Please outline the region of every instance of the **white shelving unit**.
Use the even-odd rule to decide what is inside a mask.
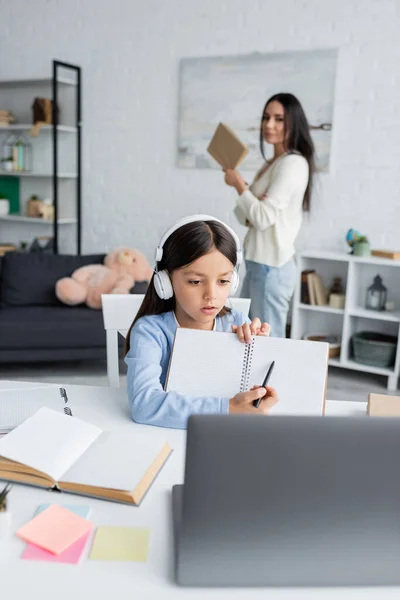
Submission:
[[[0,126],[0,133],[12,131],[30,131],[34,125],[30,124],[25,124],[20,123],[16,124],[11,124],[7,126]],[[59,125],[57,128],[59,132],[72,133],[77,133],[77,127],[63,125]],[[54,126],[50,125],[45,125],[40,127],[40,133],[45,132],[52,132]]]
[[[51,173],[33,172],[0,172],[0,176],[18,177],[33,178],[41,178],[47,179],[52,177]],[[75,179],[78,175],[75,173],[64,173],[60,172],[62,173],[58,173],[58,178],[63,179]]]
[[[52,220],[42,219],[34,217],[23,216],[19,215],[8,215],[4,216],[0,216],[0,221],[4,221],[21,223],[22,222],[43,226],[52,225],[53,221]],[[75,224],[77,220],[73,217],[59,218],[57,223],[61,225],[64,224]]]
[[[292,308],[291,338],[301,339],[308,334],[333,334],[341,337],[341,352],[340,357],[328,360],[331,366],[339,367],[383,375],[388,377],[388,390],[396,390],[400,372],[400,261],[396,261],[374,257],[357,257],[349,254],[319,251],[305,251],[298,254],[297,259],[298,278]],[[351,338],[353,334],[362,331],[373,331],[397,336],[398,340],[394,366],[390,368],[381,368],[355,362],[351,347]],[[344,309],[334,309],[329,306],[315,306],[301,303],[301,272],[307,269],[316,269],[326,286],[330,287],[334,277],[341,277],[346,296]],[[381,275],[384,283],[388,290],[388,299],[395,302],[396,310],[392,312],[367,310],[365,306],[366,292],[376,274]]]
[[[69,76],[61,77],[57,75],[57,105],[59,109],[59,123],[57,127],[58,149],[57,192],[58,198],[57,207],[58,215],[55,227],[53,221],[28,217],[26,213],[28,200],[33,194],[43,199],[50,198],[54,201],[53,172],[53,139],[54,129],[53,125],[42,125],[37,136],[31,136],[30,132],[33,126],[32,119],[32,104],[36,97],[52,98],[52,77],[0,80],[0,108],[12,111],[17,121],[7,126],[0,126],[0,153],[2,157],[4,143],[10,135],[22,136],[31,144],[32,166],[31,171],[11,172],[0,169],[0,177],[19,178],[19,214],[14,213],[0,217],[0,242],[19,244],[23,241],[30,243],[38,234],[51,235],[57,233],[59,252],[76,253],[77,239],[80,222],[77,206],[77,196],[78,160],[76,147],[78,131],[76,120],[76,92],[79,79]],[[68,68],[64,69],[62,64],[62,74],[71,72]],[[58,229],[59,224],[63,226],[62,231]]]

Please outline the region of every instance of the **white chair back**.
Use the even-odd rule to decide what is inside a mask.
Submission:
[[[105,330],[115,330],[125,337],[141,305],[144,298],[144,294],[109,294],[105,295],[102,295],[102,306],[104,326]]]
[[[119,366],[118,343],[118,334],[126,337],[130,326],[138,312],[144,298],[144,294],[106,294],[102,296],[102,311],[107,344],[107,373],[110,387],[119,387]],[[247,316],[249,312],[251,300],[247,298],[237,298],[233,297],[228,300],[227,305]]]

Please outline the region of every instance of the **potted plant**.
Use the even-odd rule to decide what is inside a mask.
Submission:
[[[0,194],[0,216],[7,216],[9,213],[9,200],[6,196],[1,193]]]
[[[359,256],[370,256],[371,252],[371,250],[368,238],[365,236],[360,236],[354,241],[354,245],[353,247],[354,251],[354,255]]]
[[[10,157],[5,157],[1,159],[0,160],[1,161],[3,170],[10,172],[13,171],[13,160],[12,156],[8,156]]]
[[[40,211],[42,207],[43,203],[42,201],[36,194],[32,194],[29,198],[27,202],[27,216],[32,217],[41,217],[41,215]]]
[[[12,486],[9,482],[3,489],[0,493],[0,541],[8,538],[10,532],[11,518],[11,513],[7,509],[7,496]]]

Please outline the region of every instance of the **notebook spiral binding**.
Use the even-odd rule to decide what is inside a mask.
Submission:
[[[242,373],[241,378],[240,392],[248,391],[249,387],[249,383],[250,373],[254,351],[254,338],[250,344],[245,344]]]
[[[59,388],[61,398],[63,399],[65,404],[69,403],[68,402],[68,399],[67,394],[65,388]],[[69,416],[73,416],[72,413],[72,412],[69,406],[64,406],[63,410],[65,414]]]

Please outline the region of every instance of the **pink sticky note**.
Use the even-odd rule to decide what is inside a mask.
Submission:
[[[57,555],[61,554],[75,542],[91,531],[94,524],[85,519],[58,505],[54,504],[39,514],[17,531],[17,535],[24,540]]]
[[[85,549],[86,544],[91,532],[88,532],[81,538],[64,551],[58,555],[43,549],[33,544],[27,544],[26,548],[21,556],[22,559],[31,560],[77,564],[79,563]]]

